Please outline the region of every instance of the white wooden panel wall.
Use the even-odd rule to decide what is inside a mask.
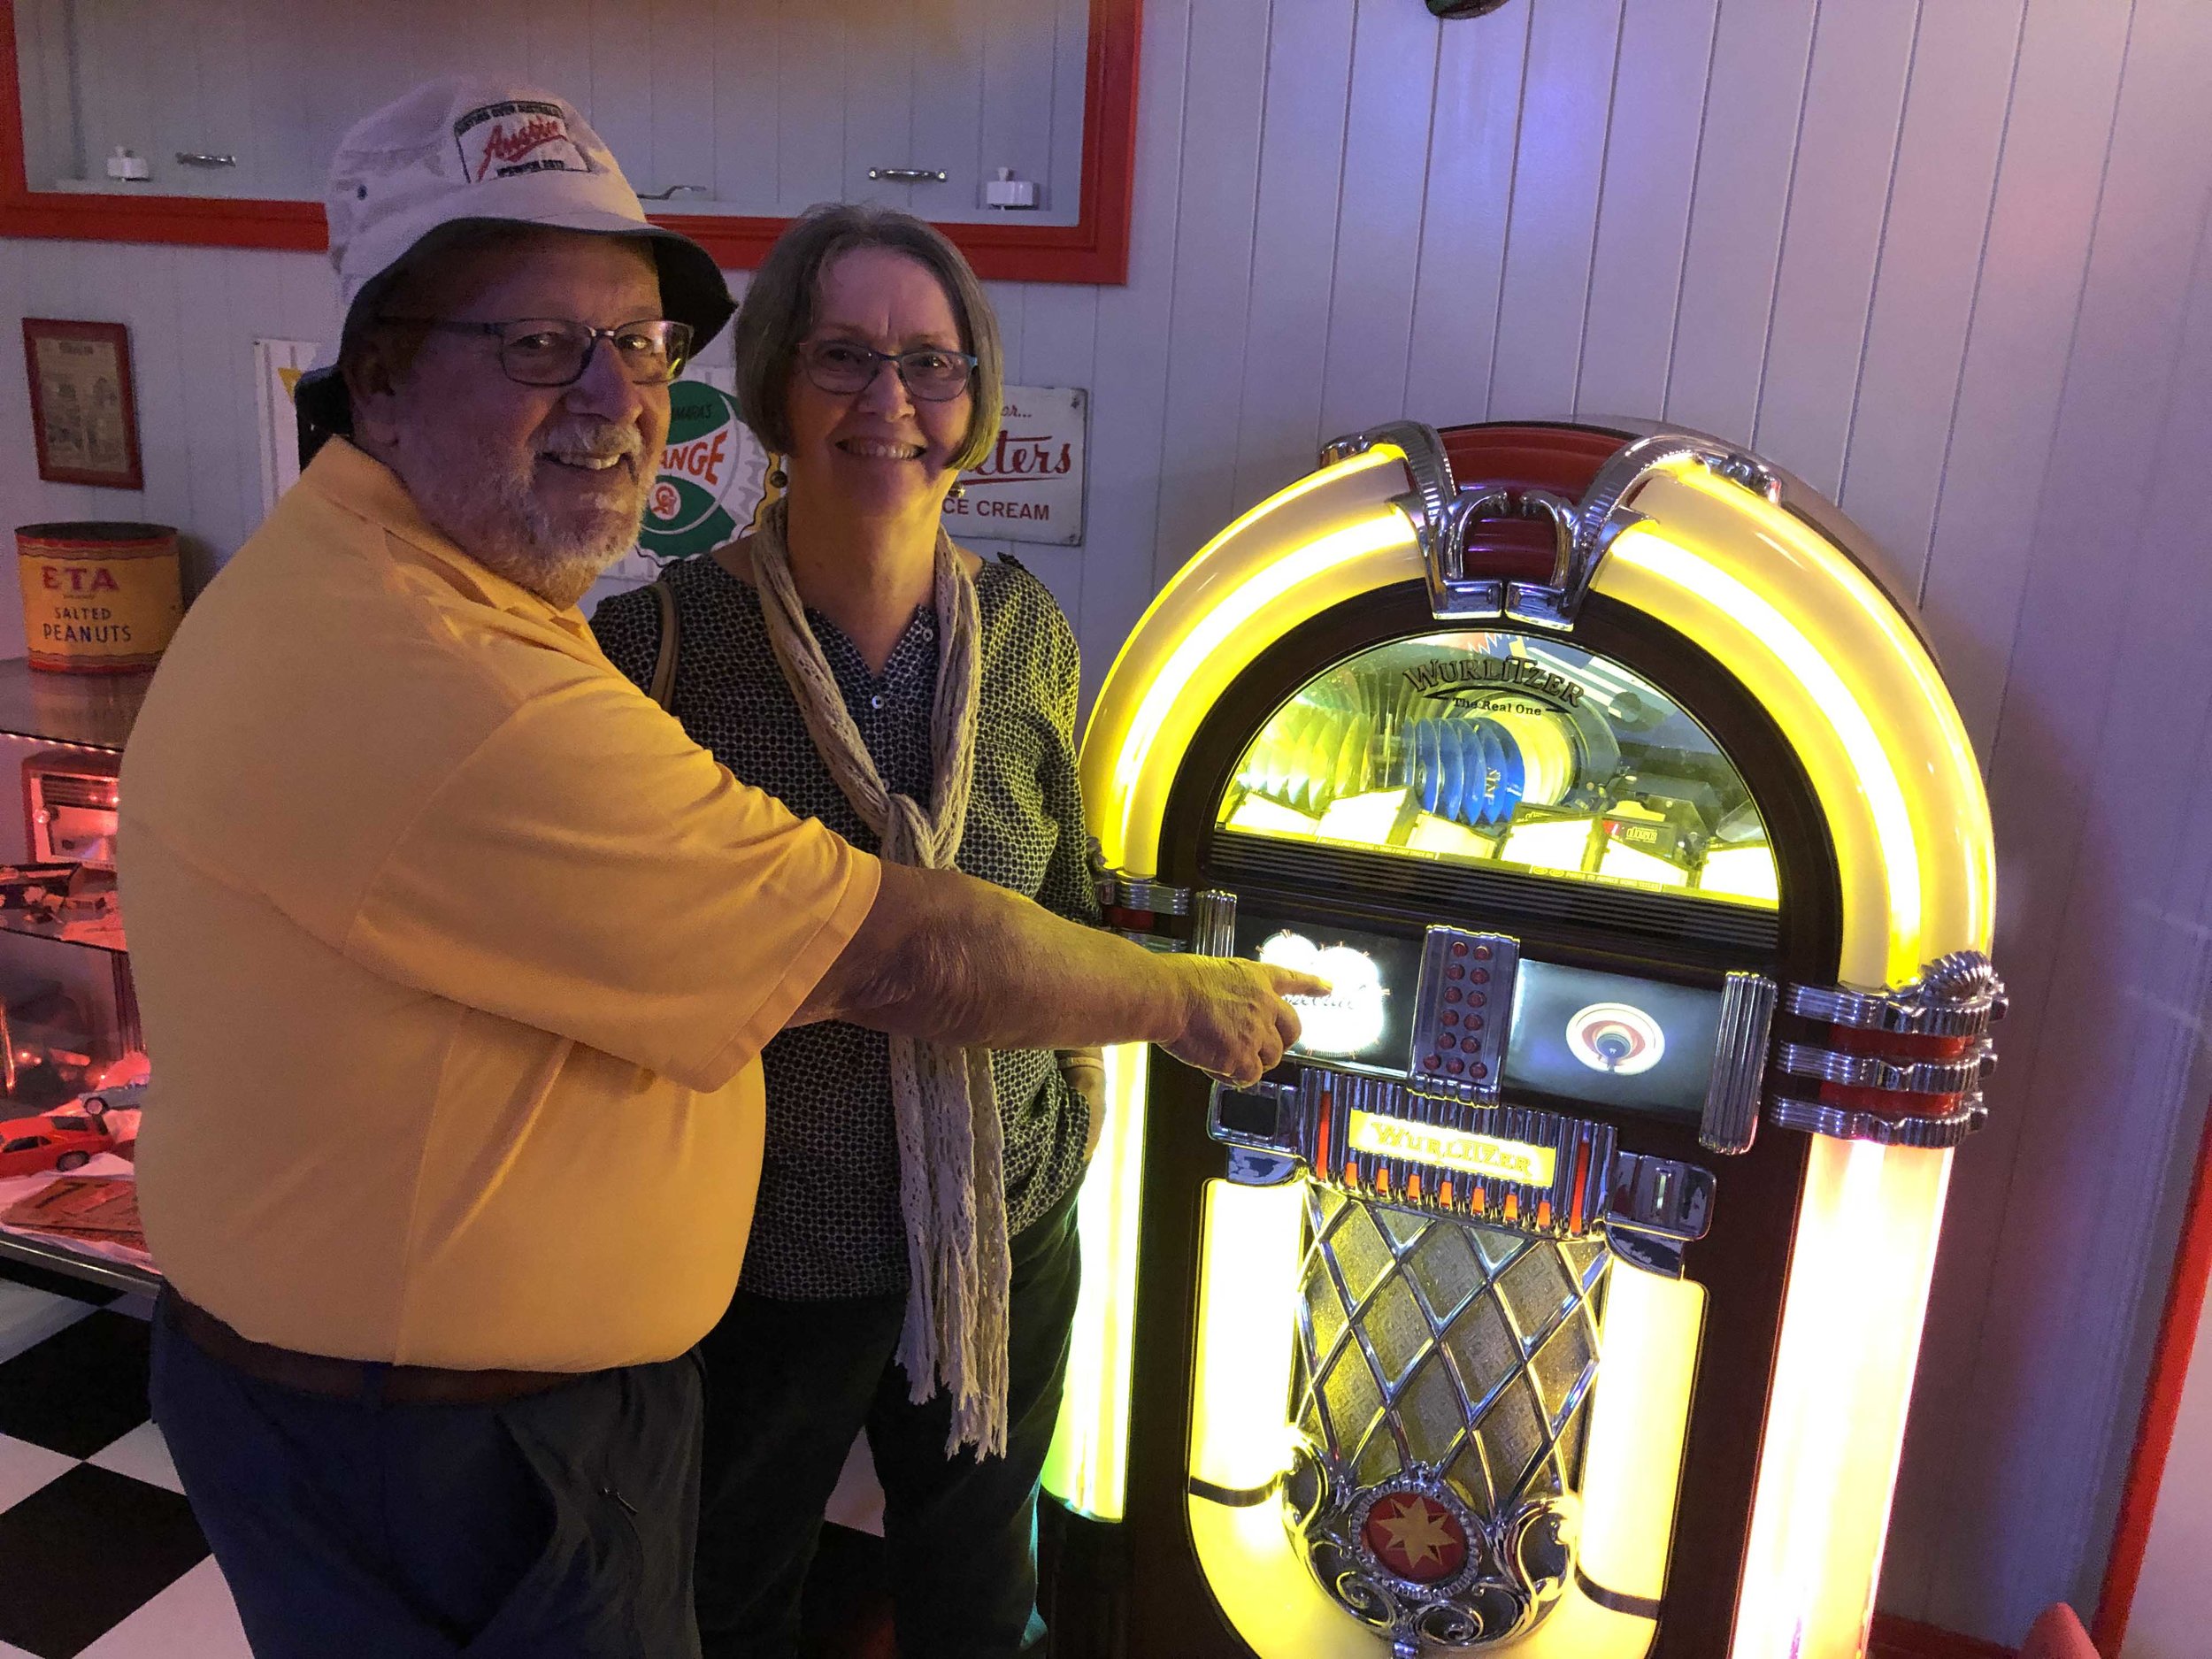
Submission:
[[[1919,601],[1990,773],[2004,887],[1999,954],[2016,991],[1991,1129],[1961,1155],[1883,1593],[1892,1610],[2006,1642],[2049,1600],[2093,1601],[2175,1227],[2179,1149],[2193,1146],[2207,1088],[2212,932],[2212,582],[2197,480],[2212,449],[2211,6],[2176,0],[1519,0],[1490,19],[1438,26],[1414,0],[1148,0],[1130,284],[1106,289],[998,285],[1013,381],[1087,385],[1094,394],[1088,545],[1019,549],[1076,618],[1093,686],[1160,580],[1231,517],[1306,469],[1319,438],[1378,419],[1656,414],[1756,444],[1828,490],[1880,539],[1887,577]],[[21,376],[0,372],[0,499],[13,518],[131,515],[186,526],[203,573],[248,532],[257,504],[250,338],[326,338],[335,323],[321,262],[305,256],[0,242],[0,289],[12,309],[133,324],[149,486],[140,497],[35,482]],[[760,121],[754,149],[806,98],[841,100],[856,17],[785,0],[778,32],[745,54],[717,43],[713,97]],[[692,167],[687,127],[595,81],[601,121],[625,154]],[[591,71],[574,25],[606,8],[547,0],[531,45],[549,81]],[[864,15],[894,33],[987,12],[1002,0],[904,7],[874,0]],[[805,192],[846,188],[841,163],[785,146],[776,163]],[[909,119],[918,134],[979,89],[916,81]],[[652,27],[681,30],[685,0],[660,0]]]

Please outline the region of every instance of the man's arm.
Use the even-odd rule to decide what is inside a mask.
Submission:
[[[921,870],[885,863],[876,899],[862,926],[795,1016],[794,1025],[832,1018],[907,1037],[995,1048],[1071,1048],[1106,1042],[1151,1041],[1202,1070],[1248,1085],[1276,1063],[1300,1029],[1283,993],[1320,994],[1327,986],[1310,977],[1255,963],[1152,952],[1113,933],[1066,922],[1025,898],[956,872]]]

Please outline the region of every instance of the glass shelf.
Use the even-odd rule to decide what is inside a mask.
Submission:
[[[55,942],[103,951],[119,956],[128,954],[121,928],[111,927],[95,933],[73,936],[65,933],[62,923],[32,917],[22,913],[0,910],[0,933],[45,940]]]
[[[119,751],[124,747],[151,678],[150,674],[90,675],[32,670],[25,658],[0,660],[0,733],[46,742],[78,745]]]
[[[11,1260],[127,1292],[157,1294],[164,1282],[160,1274],[153,1270],[72,1249],[66,1241],[45,1236],[0,1231],[0,1261]]]

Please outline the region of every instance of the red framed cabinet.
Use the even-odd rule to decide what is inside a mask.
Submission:
[[[2212,1596],[2202,1571],[2206,1540],[2212,1539],[2212,1317],[2208,1317],[2208,1288],[2212,1286],[2212,1115],[2208,1113],[2176,1256],[2135,1443],[2092,1634],[2100,1653],[2110,1659],[2154,1659],[2161,1654],[2193,1651],[2212,1611]]]
[[[986,280],[1118,284],[1126,280],[1132,196],[1141,0],[1090,0],[1087,26],[1071,16],[1065,27],[1088,28],[1081,79],[1082,114],[1077,211],[1071,223],[1027,222],[1017,214],[939,222]],[[37,188],[27,168],[25,112],[43,96],[43,71],[20,59],[19,15],[44,0],[0,0],[0,235],[312,250],[327,246],[320,203],[311,200],[124,193],[93,187],[78,192]],[[654,215],[657,222],[696,239],[727,269],[757,266],[789,220],[779,216],[670,212]],[[843,68],[818,52],[810,69],[841,77],[856,59],[849,49]],[[228,165],[229,157],[207,155],[195,161]],[[602,108],[595,124],[615,127]],[[792,66],[778,61],[780,77]]]

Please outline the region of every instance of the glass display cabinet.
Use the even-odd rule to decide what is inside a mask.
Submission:
[[[148,678],[41,672],[19,659],[0,663],[0,766],[20,791],[21,810],[0,816],[0,1116],[18,1132],[0,1136],[0,1256],[125,1289],[150,1289],[160,1282],[139,1249],[42,1230],[4,1217],[41,1186],[16,1171],[17,1162],[52,1163],[51,1148],[19,1160],[7,1155],[26,1121],[93,1092],[134,1114],[146,1069],[124,930],[114,898],[116,786],[121,754]],[[59,1171],[67,1175],[112,1148],[113,1136],[102,1133],[60,1152]]]

